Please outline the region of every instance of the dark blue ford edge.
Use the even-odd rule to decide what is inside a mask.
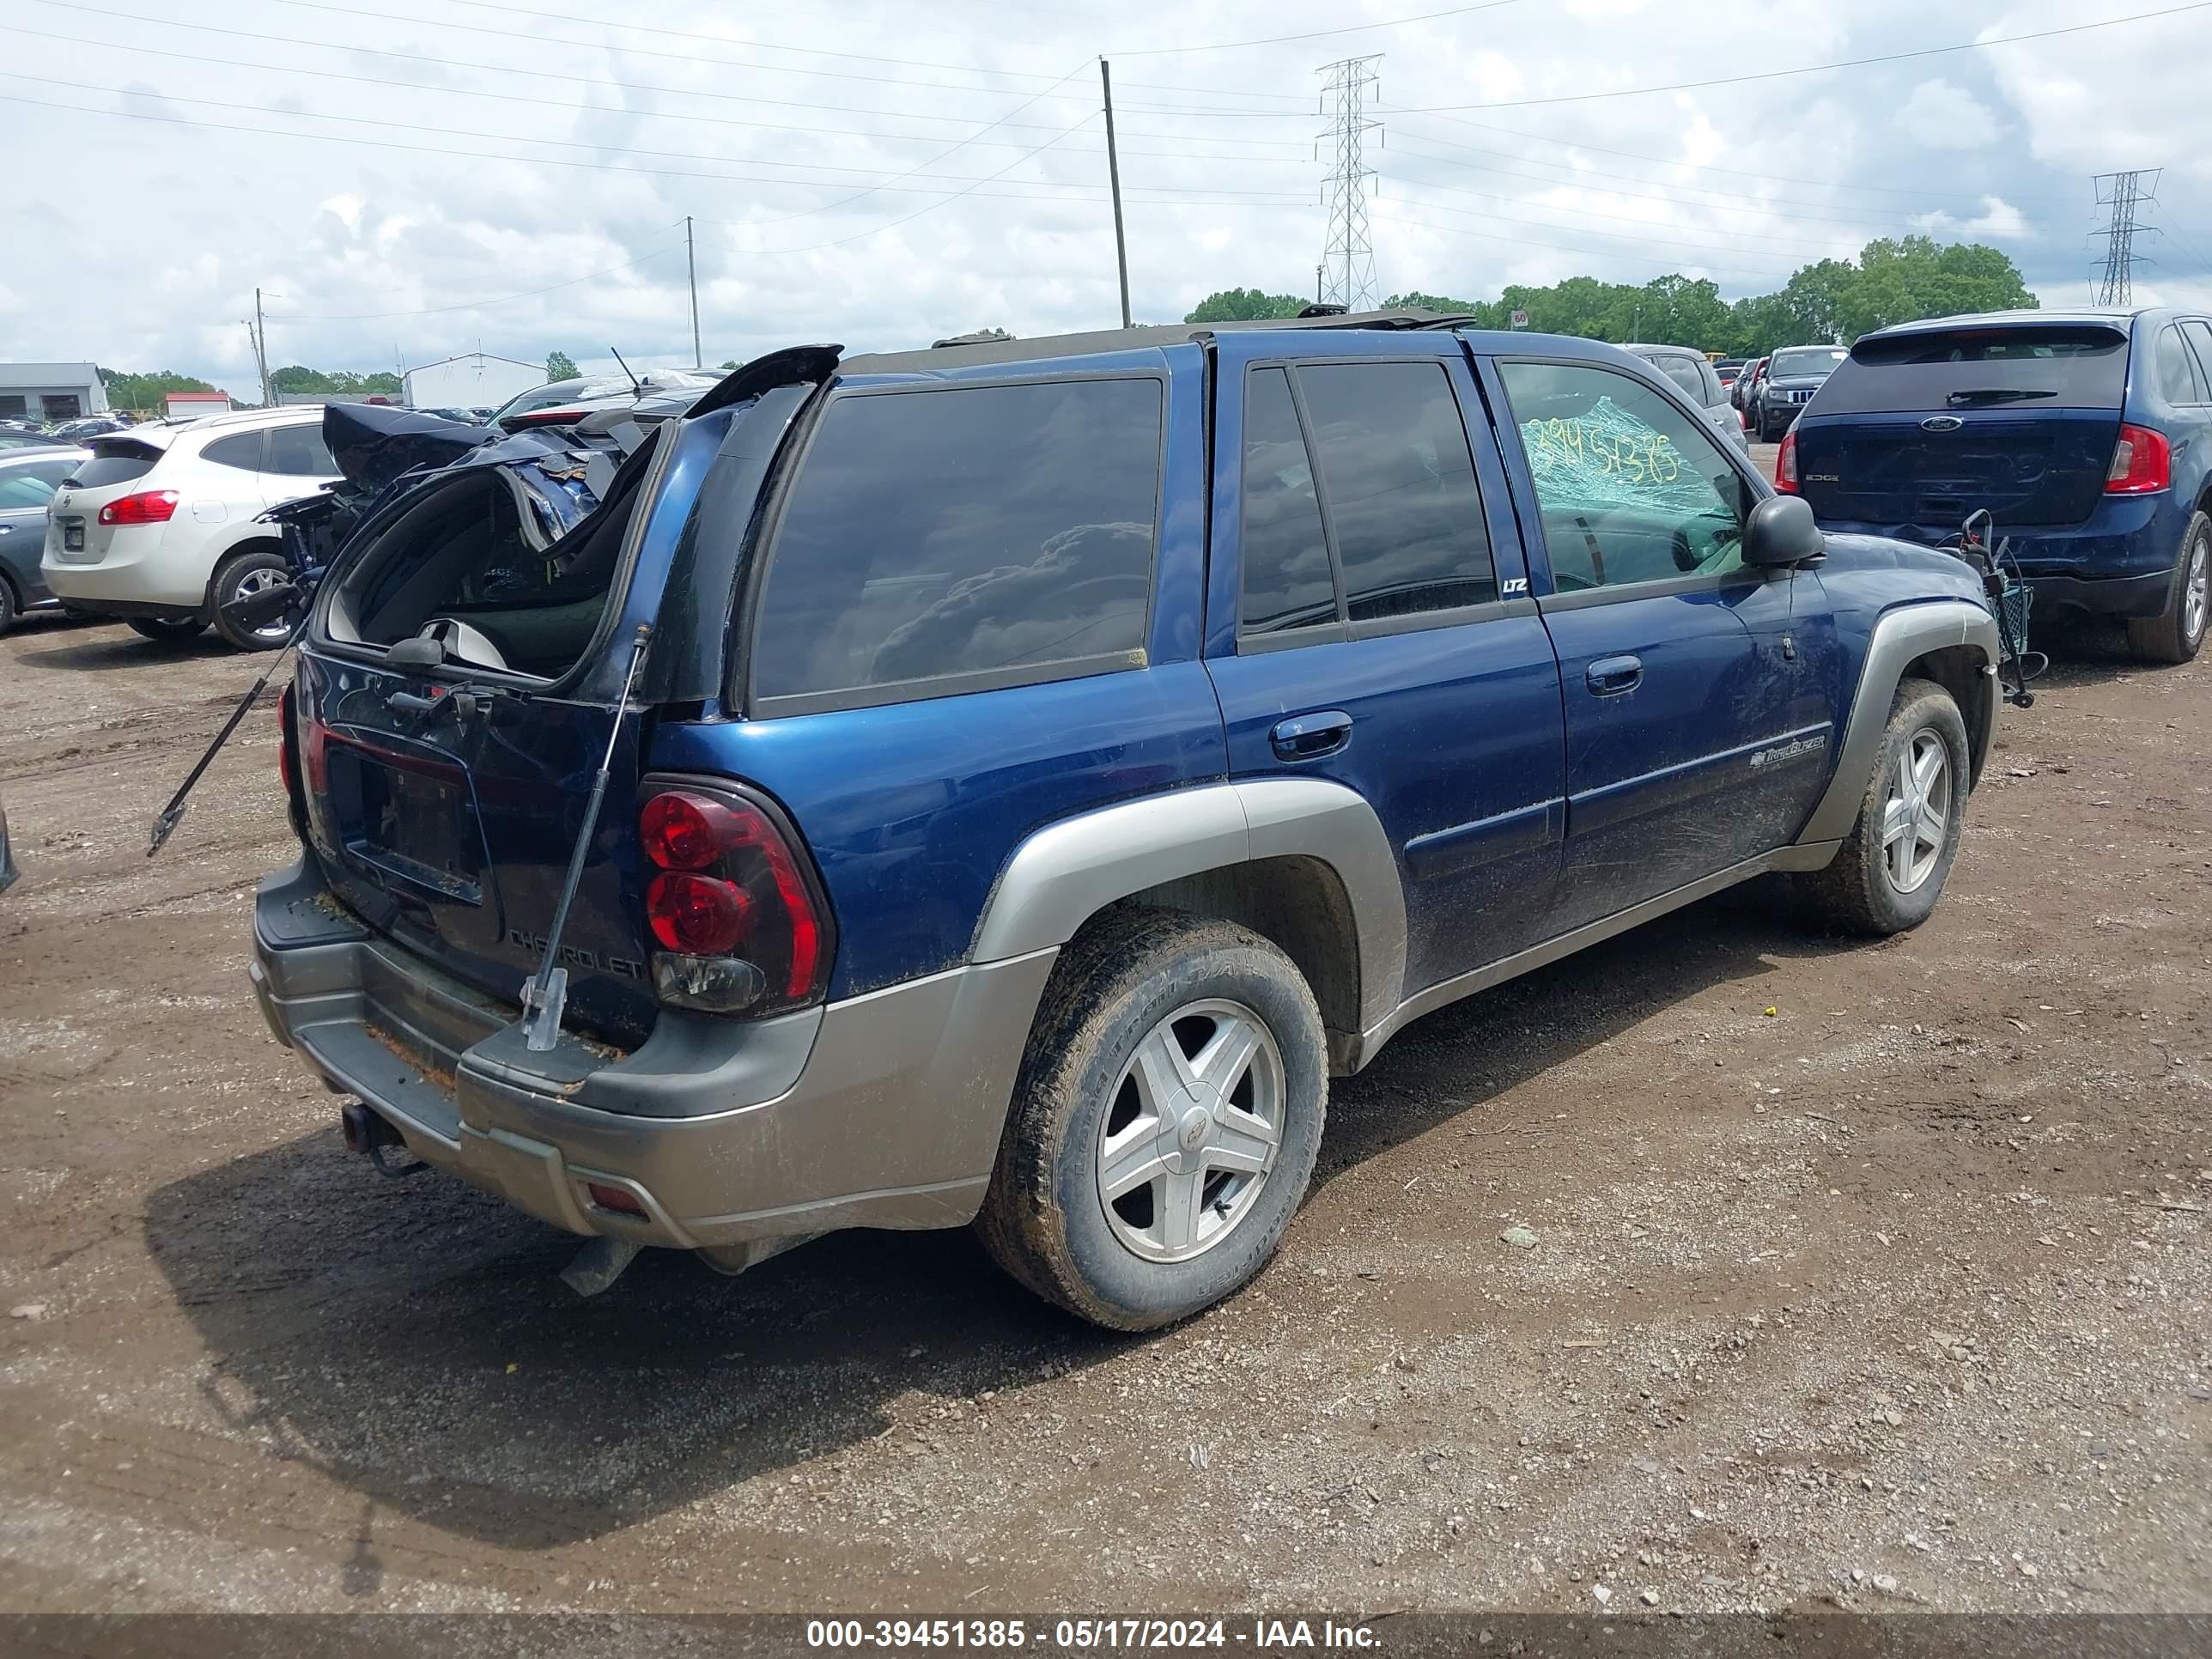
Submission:
[[[2059,609],[2125,619],[2132,652],[2145,661],[2179,663],[2194,657],[2205,638],[2212,558],[2212,319],[2169,308],[1993,313],[1907,324],[1862,337],[1809,404],[1778,457],[1778,488],[1804,495],[1824,529],[1874,533],[1933,544],[1956,532],[1969,512],[1987,507],[2011,544],[2039,611]]]

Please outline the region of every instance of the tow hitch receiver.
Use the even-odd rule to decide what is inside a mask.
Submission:
[[[404,1146],[403,1136],[386,1119],[356,1101],[340,1109],[340,1125],[344,1143],[349,1152],[367,1156],[380,1175],[395,1179],[415,1174],[431,1166],[419,1159],[403,1165],[386,1162],[391,1149]]]

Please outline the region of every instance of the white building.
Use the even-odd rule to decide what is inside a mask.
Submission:
[[[404,377],[404,402],[412,408],[468,408],[500,406],[519,393],[545,382],[543,367],[480,352],[463,355],[407,370]]]
[[[0,418],[26,419],[36,422],[57,422],[106,411],[110,407],[95,365],[89,362],[0,363]]]

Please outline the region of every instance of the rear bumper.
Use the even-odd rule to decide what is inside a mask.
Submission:
[[[725,1247],[852,1227],[957,1227],[973,1218],[988,1184],[1030,1018],[1056,953],[1050,950],[930,976],[822,1008],[750,1023],[667,1012],[647,1042],[627,1056],[566,1034],[550,1054],[525,1048],[514,1010],[453,980],[391,939],[372,933],[331,899],[312,856],[262,883],[251,980],[270,1029],[336,1091],[356,1096],[394,1127],[414,1154],[566,1231],[683,1249]],[[626,1190],[647,1212],[642,1219],[594,1203],[591,1183]]]
[[[167,525],[119,527],[112,532],[109,544],[92,562],[63,556],[51,531],[41,560],[40,575],[56,596],[74,609],[113,616],[174,617],[203,610],[213,568],[204,526],[173,520]]]
[[[2039,611],[2063,610],[2112,617],[2145,617],[2160,615],[2168,605],[2184,529],[2192,511],[2187,501],[2163,491],[2153,495],[2104,497],[2085,521],[2075,526],[2015,530],[1999,520],[1996,533],[2033,590]],[[1957,535],[1959,525],[1879,525],[1830,519],[1815,511],[1825,530],[1875,534],[1933,546]]]
[[[2149,618],[2163,614],[2171,600],[2173,585],[2170,569],[2141,575],[2090,578],[2063,574],[2028,576],[2028,583],[2039,610],[2069,610],[2088,615],[2120,618]]]

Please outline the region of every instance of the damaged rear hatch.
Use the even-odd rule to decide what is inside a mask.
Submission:
[[[679,524],[661,521],[681,431],[674,421],[634,426],[623,439],[542,430],[518,438],[494,434],[444,465],[380,479],[372,456],[394,466],[405,459],[392,447],[366,446],[349,469],[349,482],[375,496],[320,592],[295,690],[307,835],[338,897],[373,926],[483,991],[511,1001],[537,964],[611,726],[619,720],[610,796],[573,909],[564,948],[577,1023],[621,1039],[641,1036],[652,1017],[623,810],[638,771],[639,719],[617,711],[627,640],[657,601],[659,589],[630,592],[640,548],[650,530],[669,539]]]
[[[626,1046],[642,1039],[655,1021],[636,838],[636,793],[653,720],[671,702],[698,713],[717,685],[737,547],[695,533],[701,495],[733,487],[750,502],[767,469],[763,456],[732,459],[747,445],[770,454],[811,389],[785,368],[767,391],[746,388],[742,370],[696,405],[690,397],[596,412],[573,425],[501,434],[410,471],[398,438],[435,447],[453,434],[386,432],[386,442],[331,448],[367,502],[319,591],[294,692],[307,835],[337,897],[370,925],[474,988],[514,1005],[544,953],[601,762],[612,750],[605,807],[596,817],[559,947],[572,1026]],[[654,633],[629,703],[621,696],[641,625]]]

